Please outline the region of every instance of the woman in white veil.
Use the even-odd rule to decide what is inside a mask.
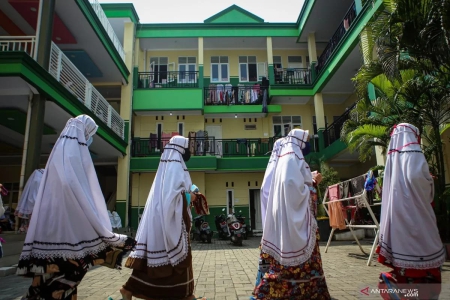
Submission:
[[[24,299],[76,299],[77,287],[90,267],[101,264],[113,268],[121,268],[121,260],[124,253],[130,250],[136,244],[134,240],[126,236],[113,233],[107,211],[106,205],[88,148],[98,127],[93,119],[84,114],[69,120],[55,144],[49,157],[36,198],[33,214],[18,265],[17,274],[33,278],[33,281]]]
[[[277,153],[278,158],[273,173],[268,195],[266,213],[264,220],[264,230],[261,245],[261,259],[267,263],[267,267],[259,283],[253,291],[253,299],[309,299],[326,300],[331,299],[324,276],[318,241],[318,229],[314,214],[311,210],[311,196],[310,187],[314,185],[314,180],[309,167],[304,158],[302,150],[308,147],[309,141],[309,132],[299,129],[293,129],[281,144],[281,148]]]

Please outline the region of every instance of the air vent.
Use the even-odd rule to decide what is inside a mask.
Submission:
[[[256,124],[248,124],[246,125],[245,126],[245,130],[256,130]]]

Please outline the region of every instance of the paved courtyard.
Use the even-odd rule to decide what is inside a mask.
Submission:
[[[196,289],[195,293],[196,297],[204,296],[209,299],[222,300],[249,299],[255,279],[259,252],[258,247],[260,238],[253,237],[243,243],[242,247],[233,246],[226,241],[213,240],[213,244],[203,244],[196,242],[192,243],[194,271]],[[332,242],[328,253],[324,253],[325,243],[321,243],[321,251],[328,287],[332,297],[339,300],[354,299],[366,299],[359,295],[359,291],[367,286],[375,287],[380,272],[388,269],[375,262],[371,267],[366,266],[367,257],[362,254],[357,246],[351,242]],[[125,268],[121,271],[113,270],[103,267],[99,267],[92,270],[86,275],[79,288],[79,299],[106,300],[110,297],[115,300],[121,299],[119,291],[120,287],[128,278],[131,270]],[[30,283],[30,279],[13,276],[0,278],[0,300],[18,299],[24,293]],[[450,263],[447,262],[444,267],[443,278],[444,285],[450,282]],[[371,247],[368,240],[362,242],[364,249],[368,253]],[[450,299],[450,292],[439,299]]]

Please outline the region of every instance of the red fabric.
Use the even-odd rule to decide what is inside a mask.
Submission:
[[[197,215],[208,215],[210,214],[209,209],[206,198],[203,194],[199,193],[195,194],[197,195],[196,201],[193,201],[193,205]]]

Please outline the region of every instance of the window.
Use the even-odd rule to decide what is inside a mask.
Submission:
[[[240,82],[253,82],[258,81],[258,74],[256,56],[239,56],[239,66]]]
[[[274,68],[282,68],[282,60],[281,56],[273,56],[273,64]]]
[[[288,68],[301,68],[303,67],[302,60],[302,56],[288,56]]]
[[[157,83],[165,83],[167,82],[168,74],[168,65],[169,65],[168,61],[168,57],[151,57],[150,60],[150,72],[155,72],[151,75],[153,75],[153,81]]]
[[[229,82],[229,70],[228,57],[226,56],[212,56],[211,59],[211,82]]]
[[[179,135],[184,136],[184,124],[183,122],[179,122],[178,125],[178,131]]]
[[[301,128],[302,126],[301,120],[301,116],[273,116],[273,124],[274,136],[277,137],[282,137],[287,136],[290,131],[295,128]]]
[[[178,77],[178,81],[182,83],[195,83],[196,81],[196,57],[179,57],[178,60],[178,70],[179,72]]]

